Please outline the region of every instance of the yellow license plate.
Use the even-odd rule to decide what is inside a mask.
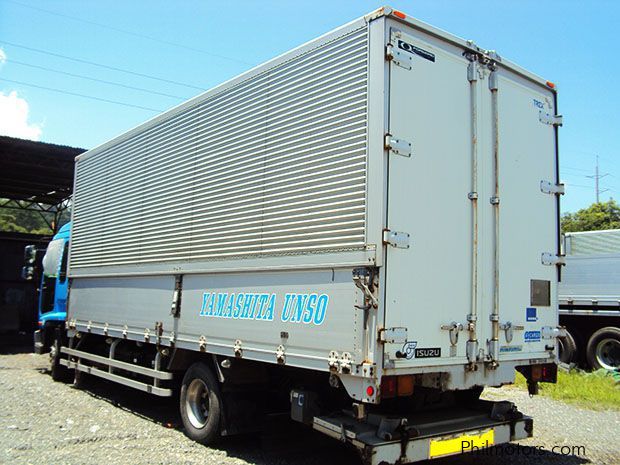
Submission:
[[[494,430],[477,433],[468,433],[455,437],[443,438],[430,441],[429,458],[433,458],[462,453],[489,447],[494,445]]]

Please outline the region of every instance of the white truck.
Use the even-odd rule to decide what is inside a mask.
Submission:
[[[531,436],[534,423],[511,403],[478,400],[483,387],[513,383],[516,369],[523,373],[533,394],[539,382],[555,382],[557,365],[559,232],[558,127],[556,86],[491,52],[385,6],[257,67],[77,157],[69,267],[70,287],[66,334],[59,334],[54,347],[53,367],[75,370],[76,382],[85,372],[160,396],[171,396],[180,385],[180,411],[187,436],[208,445],[222,435],[259,427],[264,410],[286,406],[294,419],[357,448],[366,463],[406,463],[465,452]]]
[[[565,234],[565,245],[566,265],[562,272],[562,278],[559,288],[560,323],[566,328],[566,335],[560,338],[560,357],[565,363],[575,362],[587,365],[594,369],[620,369],[620,230],[603,230],[601,231],[573,232]]]

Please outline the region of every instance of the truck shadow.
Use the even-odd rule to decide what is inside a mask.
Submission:
[[[343,444],[310,429],[306,426],[290,420],[287,414],[269,415],[264,430],[259,433],[238,435],[224,438],[212,448],[226,452],[227,456],[237,458],[253,464],[262,465],[284,464],[289,465],[323,465],[335,463],[342,465],[361,465],[359,456],[352,446],[343,447]],[[182,423],[178,413],[178,398],[157,398],[157,402],[153,402],[153,398],[133,389],[99,379],[95,380],[86,377],[81,390],[95,398],[109,403],[146,421],[154,422],[162,427],[182,431]],[[587,458],[544,451],[535,446],[517,445],[509,444],[488,449],[475,453],[432,460],[418,463],[429,465],[486,465],[506,465],[530,463],[538,465],[554,464],[569,465],[578,465],[590,463]]]

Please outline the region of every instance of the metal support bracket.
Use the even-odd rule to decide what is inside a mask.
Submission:
[[[331,371],[338,371],[339,361],[340,360],[338,352],[334,350],[330,351],[327,359],[328,365]]]
[[[371,273],[368,268],[357,268],[353,270],[353,281],[358,288],[364,292],[365,300],[371,302],[371,306],[378,309],[379,303],[378,299],[374,295],[369,286],[373,286],[372,280],[373,278]]]
[[[395,137],[390,134],[386,134],[384,142],[385,149],[395,154],[400,155],[406,157],[410,157],[412,152],[412,144],[404,139],[399,139]]]
[[[468,76],[468,81],[473,82],[478,80],[478,66],[479,68],[477,61],[473,61],[476,59],[474,57],[470,62],[468,66],[467,74]]]
[[[553,266],[551,265],[563,266],[566,264],[564,256],[546,252],[541,254],[541,263],[544,265]]]
[[[542,339],[550,339],[567,336],[566,329],[563,327],[555,327],[545,326],[541,328],[541,335]]]
[[[286,362],[286,357],[285,353],[286,351],[284,345],[280,344],[276,349],[276,360],[278,364],[284,365]]]
[[[539,121],[544,124],[556,126],[562,126],[563,124],[563,119],[562,115],[552,115],[543,111],[544,110],[540,110],[539,113]]]
[[[352,357],[350,353],[348,352],[343,352],[340,359],[339,370],[339,372],[344,374],[348,374],[351,372],[352,362]]]
[[[413,67],[413,55],[400,49],[396,47],[392,44],[388,44],[386,48],[386,60],[394,63],[394,64],[407,70],[411,70]]]
[[[233,348],[235,356],[241,358],[243,355],[242,341],[238,339],[237,339],[234,344],[234,346]]]
[[[175,278],[175,286],[171,306],[171,310],[170,314],[177,319],[180,315],[181,305],[182,289],[183,275],[177,275]]]
[[[383,231],[383,240],[384,244],[390,245],[396,248],[400,248],[407,249],[410,247],[410,234],[405,232],[393,231],[387,229]]]
[[[562,183],[556,184],[545,180],[541,180],[540,184],[540,188],[541,192],[548,194],[563,195],[565,194],[565,185]]]

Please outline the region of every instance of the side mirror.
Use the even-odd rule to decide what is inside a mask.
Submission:
[[[35,245],[27,245],[24,249],[24,262],[28,267],[28,265],[32,265],[36,262],[36,257],[37,249]]]
[[[32,266],[24,266],[23,268],[22,266],[21,276],[23,280],[29,281],[33,279],[34,277],[34,267]]]

